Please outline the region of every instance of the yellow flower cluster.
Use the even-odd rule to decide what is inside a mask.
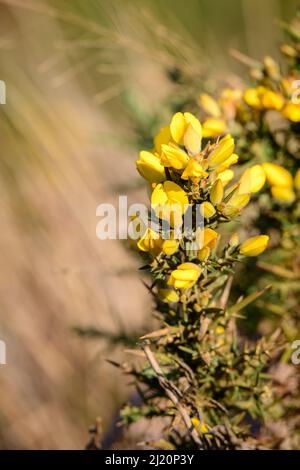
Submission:
[[[278,202],[290,204],[296,199],[296,192],[300,192],[300,169],[298,169],[294,178],[294,180],[290,172],[283,167],[277,164],[269,162],[266,162],[260,165],[258,164],[254,165],[245,171],[240,179],[240,189],[244,192],[249,192],[254,193],[260,191],[267,181],[270,186],[272,195]]]
[[[165,288],[160,288],[158,294],[163,302],[172,302],[178,300],[176,290],[189,289],[195,285],[202,274],[204,268],[217,244],[220,237],[216,229],[219,222],[227,221],[236,216],[249,203],[251,192],[259,191],[268,177],[264,168],[257,165],[246,171],[239,181],[227,188],[228,183],[235,177],[231,166],[238,162],[238,157],[234,152],[234,139],[228,134],[212,143],[208,142],[202,149],[202,138],[204,129],[198,119],[190,113],[177,113],[173,116],[169,126],[163,127],[154,139],[154,149],[150,151],[142,151],[136,163],[139,173],[150,183],[151,193],[151,208],[160,222],[168,221],[171,231],[170,239],[164,240],[161,229],[155,230],[148,228],[137,244],[139,249],[156,257],[161,253],[170,258],[182,249],[182,256],[175,259],[187,261],[175,264],[177,268],[170,270]],[[196,252],[188,256],[185,251],[188,242],[183,232],[183,241],[179,243],[175,235],[177,228],[182,226],[184,214],[191,205],[194,211],[199,207],[205,222],[205,228],[193,227],[193,235],[196,242]],[[237,248],[237,254],[245,256],[257,256],[267,247],[268,236],[262,235],[250,239]]]
[[[273,110],[280,111],[284,117],[293,122],[300,122],[300,104],[293,102],[291,98],[291,93],[288,97],[284,97],[279,91],[275,91],[265,87],[266,86],[256,86],[258,87],[250,88],[246,89],[243,97],[248,106],[252,108],[260,111],[265,110]]]

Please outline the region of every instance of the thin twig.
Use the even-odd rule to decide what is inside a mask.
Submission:
[[[198,434],[192,423],[188,413],[184,406],[180,402],[177,391],[177,387],[172,383],[165,378],[161,369],[157,361],[148,344],[145,343],[141,346],[150,364],[157,376],[160,385],[164,390],[166,394],[172,402],[177,409],[181,416],[183,420],[188,432],[195,443],[199,449],[204,449],[200,439]]]

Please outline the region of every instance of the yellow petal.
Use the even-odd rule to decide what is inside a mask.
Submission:
[[[207,246],[199,250],[197,256],[200,261],[204,261],[207,260],[210,254],[211,249]]]
[[[277,200],[283,203],[291,203],[295,200],[296,196],[292,188],[283,187],[279,186],[272,186],[271,189],[272,196]]]
[[[143,178],[153,183],[160,183],[166,179],[165,171],[159,156],[147,151],[141,151],[140,153],[139,160],[136,161],[136,165],[137,169]]]
[[[178,147],[170,145],[162,144],[161,146],[162,152],[161,157],[161,161],[165,167],[171,167],[178,170],[183,169],[185,168],[189,160],[189,158],[186,152]]]
[[[194,156],[198,154],[200,152],[201,146],[201,138],[192,125],[193,124],[189,124],[184,134],[184,145],[187,150],[189,154]]]
[[[250,193],[255,193],[259,191],[264,186],[266,179],[266,173],[261,165],[255,165],[250,168],[246,170],[243,174],[240,179],[240,183],[239,192],[240,194],[247,193],[252,192]]]
[[[186,126],[186,122],[183,113],[179,112],[172,117],[172,118],[170,126],[170,132],[173,139],[176,143],[181,143],[183,138]]]
[[[266,176],[268,183],[272,186],[292,187],[293,185],[293,179],[291,174],[284,168],[276,164],[267,162],[262,164],[262,166],[266,174]]]
[[[182,179],[186,180],[190,178],[200,178],[208,176],[208,173],[204,171],[204,170],[201,164],[197,162],[197,160],[193,158],[191,158],[188,163],[184,171],[181,176]]]
[[[224,137],[215,145],[215,149],[209,154],[208,159],[207,158],[209,167],[213,168],[218,166],[225,162],[232,154],[234,150],[234,140],[229,134]]]
[[[207,94],[201,94],[199,98],[199,103],[203,110],[209,115],[215,118],[219,118],[221,115],[221,110],[216,100],[209,95]]]
[[[282,111],[282,114],[288,119],[293,122],[300,122],[300,104],[294,103],[293,104],[290,100],[285,106]]]
[[[229,169],[226,169],[226,170],[220,173],[218,173],[218,179],[220,179],[222,183],[223,187],[227,185],[233,178],[234,177],[234,173],[233,170]]]
[[[259,236],[252,237],[245,241],[241,246],[239,252],[245,256],[256,256],[262,253],[266,248],[268,244],[269,238],[267,235],[257,235]]]
[[[155,149],[160,155],[161,152],[161,146],[162,144],[166,144],[168,145],[172,139],[169,126],[164,126],[166,127],[161,128],[159,133],[154,137],[154,141]]]
[[[165,240],[162,245],[162,250],[165,254],[170,255],[174,254],[178,249],[179,245],[179,241],[177,240]]]
[[[214,206],[215,205],[220,204],[223,198],[224,194],[224,190],[223,185],[221,179],[217,179],[214,183],[211,189],[210,194],[210,200]]]
[[[171,289],[164,288],[160,288],[159,290],[158,288],[158,295],[161,301],[169,303],[178,302],[179,300],[179,296],[175,290]]]
[[[271,90],[265,90],[265,91],[262,95],[262,104],[264,108],[269,109],[279,110],[283,107],[284,103],[284,99],[280,94],[275,92]]]
[[[212,204],[208,201],[207,201],[202,204],[203,214],[205,218],[211,218],[216,212],[216,210]]]
[[[202,136],[202,127],[200,121],[192,114],[188,112],[186,112],[184,113],[184,117],[186,124],[186,128],[190,123],[198,135],[201,142]]]
[[[208,138],[212,137],[216,137],[222,134],[226,131],[226,123],[223,119],[215,118],[209,118],[204,121],[202,125],[202,129],[203,137]]]

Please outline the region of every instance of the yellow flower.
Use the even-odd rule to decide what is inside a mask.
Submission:
[[[259,93],[258,88],[249,88],[245,90],[244,95],[244,101],[251,107],[256,109],[260,109],[262,108],[262,104]]]
[[[150,152],[146,151],[141,151],[139,156],[139,160],[136,161],[136,165],[137,169],[142,177],[151,182],[156,183],[160,183],[166,179],[165,171],[159,156]]]
[[[249,203],[250,199],[250,194],[246,193],[242,194],[240,194],[239,190],[234,192],[228,201],[228,205],[235,208],[239,209],[239,210],[246,206]]]
[[[208,138],[212,137],[216,137],[222,134],[226,131],[226,123],[223,119],[217,118],[208,118],[203,122],[202,127],[202,129],[203,137]]]
[[[239,250],[242,255],[247,256],[256,256],[262,253],[266,248],[268,244],[269,238],[267,235],[257,235],[259,236],[252,237],[247,240],[241,245]]]
[[[200,178],[207,177],[208,173],[204,170],[202,166],[195,158],[191,158],[188,163],[184,171],[181,176],[182,179],[186,180],[190,178]]]
[[[273,91],[262,86],[255,88],[249,88],[245,91],[244,95],[244,99],[247,104],[252,107],[256,109],[269,109],[280,110],[284,105],[284,99],[280,93]]]
[[[292,188],[290,188],[279,186],[272,186],[271,189],[272,196],[277,200],[283,203],[292,203],[295,199],[296,196]]]
[[[234,140],[229,134],[224,137],[215,145],[215,149],[209,154],[208,159],[207,158],[209,167],[214,168],[224,163],[232,154],[234,150]]]
[[[178,249],[179,245],[179,241],[174,239],[169,239],[171,240],[167,240],[163,241],[162,248],[162,250],[165,254],[170,255],[174,254]]]
[[[185,113],[177,112],[173,117],[171,121],[170,128],[170,132],[173,139],[177,144],[183,144],[184,136],[190,124],[194,130],[197,134],[201,142],[202,136],[202,129],[201,125],[199,121],[193,114],[186,112]]]
[[[214,98],[207,94],[201,94],[199,98],[199,103],[202,109],[209,115],[215,118],[219,118],[221,115],[221,110],[217,102]]]
[[[300,191],[300,168],[299,168],[296,173],[294,179],[294,185],[296,189],[296,190]]]
[[[147,228],[144,234],[141,238],[137,243],[138,248],[142,251],[145,252],[150,252],[155,253],[160,251],[161,245],[161,240],[162,242],[160,235],[151,229]]]
[[[242,175],[240,179],[240,183],[239,192],[240,194],[247,193],[252,192],[250,193],[255,193],[261,190],[265,183],[266,179],[266,173],[261,165],[258,164],[251,167],[245,171]]]
[[[194,156],[198,154],[200,152],[201,146],[202,135],[200,136],[196,131],[192,125],[193,124],[189,124],[185,132],[183,140],[184,144],[185,147],[189,154],[190,155]]]
[[[209,257],[211,250],[208,246],[206,246],[199,250],[197,256],[200,261],[205,261]]]
[[[161,301],[169,303],[178,302],[179,300],[179,296],[175,290],[173,289],[163,288],[159,288],[158,291],[158,295]]]
[[[199,246],[200,250],[205,247],[207,247],[211,249],[215,248],[219,236],[217,232],[212,229],[206,226],[203,230],[199,229],[196,234],[197,242]]]
[[[290,102],[288,102],[282,110],[282,114],[288,119],[293,122],[300,122],[300,104],[294,103]]]
[[[166,126],[161,128],[159,133],[154,137],[154,141],[155,149],[160,155],[161,152],[161,148],[162,144],[168,144],[173,141],[172,140],[172,139],[169,126]]]
[[[207,433],[209,431],[208,428],[204,422],[201,423],[200,420],[194,417],[192,417],[191,420],[192,423],[195,428],[199,434]]]
[[[276,164],[267,162],[268,163],[263,163],[262,166],[266,174],[266,178],[268,182],[271,186],[292,187],[293,183],[292,175],[284,168]]]
[[[217,173],[223,172],[224,171],[232,165],[233,165],[238,162],[239,158],[239,157],[237,154],[233,153],[230,157],[223,162],[222,165],[218,166],[217,170],[216,168]]]
[[[202,204],[203,214],[205,218],[210,218],[216,213],[216,209],[214,207],[209,201],[206,201]]]
[[[175,183],[170,181],[167,181],[162,184],[158,184],[153,191],[151,197],[151,205],[155,211],[157,217],[167,220],[171,226],[179,226],[182,222],[182,216],[187,209],[189,204],[188,197],[184,190],[180,186]]]
[[[172,271],[170,277],[168,281],[168,285],[172,286],[178,289],[187,289],[193,286],[197,281],[201,273],[201,269],[197,264],[187,262],[182,264],[178,266],[176,270]]]
[[[161,157],[161,161],[165,167],[171,167],[175,169],[180,170],[185,168],[189,160],[189,158],[186,152],[178,147],[172,144],[170,145],[162,144],[161,146],[162,152]]]
[[[242,91],[239,89],[233,89],[227,88],[222,91],[219,102],[225,116],[230,119],[234,118],[236,111],[237,106],[240,102],[242,97]]]
[[[227,169],[220,173],[218,173],[218,178],[222,183],[224,188],[233,178],[234,176],[234,174],[233,170],[229,169]]]
[[[262,94],[261,98],[263,107],[267,109],[269,109],[280,110],[284,105],[284,98],[278,93],[271,90],[266,89]]]
[[[215,205],[220,204],[223,198],[224,194],[224,190],[223,185],[220,179],[217,179],[214,183],[211,189],[210,194],[210,201]]]

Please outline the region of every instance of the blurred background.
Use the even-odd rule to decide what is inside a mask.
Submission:
[[[96,206],[102,202],[117,202],[119,194],[127,194],[131,202],[146,200],[146,191],[136,173],[134,163],[140,147],[149,145],[149,139],[184,97],[184,82],[196,91],[212,89],[217,81],[230,83],[246,73],[245,68],[228,53],[233,49],[255,58],[268,54],[276,56],[276,47],[283,38],[278,23],[292,17],[296,9],[297,0],[159,0],[0,0],[0,79],[5,81],[7,89],[6,105],[0,105],[0,194],[1,216],[0,246],[1,254],[0,277],[0,340],[6,341],[7,365],[0,365],[0,449],[82,449],[87,443],[89,426],[101,415],[105,432],[121,405],[131,394],[129,383],[106,359],[124,360],[122,341],[126,344],[148,329],[152,301],[141,281],[141,274],[137,271],[140,261],[122,241],[101,241],[96,238]]]

